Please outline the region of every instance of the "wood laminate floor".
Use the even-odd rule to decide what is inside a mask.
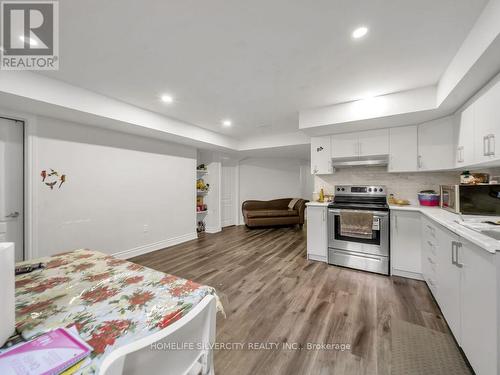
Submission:
[[[391,321],[400,320],[450,335],[449,331],[439,310],[423,282],[397,277],[389,277],[337,267],[306,260],[306,230],[287,228],[250,230],[243,226],[225,228],[221,233],[202,235],[199,239],[134,258],[133,261],[157,270],[183,277],[215,287],[222,301],[228,318],[217,317],[217,343],[245,343],[244,350],[218,350],[215,354],[215,369],[217,375],[274,374],[391,374]],[[316,347],[308,351],[307,343],[324,344],[349,344],[350,349]],[[268,347],[249,349],[249,344],[268,343]],[[302,343],[303,349],[296,349]]]

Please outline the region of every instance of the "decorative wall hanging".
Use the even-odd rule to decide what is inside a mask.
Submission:
[[[65,174],[61,174],[57,171],[51,168],[50,167],[50,172],[45,171],[47,170],[42,170],[40,174],[42,178],[42,182],[52,190],[53,190],[55,185],[59,182],[58,188],[60,189],[62,185],[62,184],[66,182],[66,176]]]

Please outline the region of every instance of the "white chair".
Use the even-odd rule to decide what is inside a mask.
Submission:
[[[215,342],[216,310],[216,301],[214,296],[208,295],[185,316],[160,331],[114,350],[106,357],[101,366],[99,374],[104,375],[196,375],[200,374],[207,375],[214,375],[213,358],[213,346]],[[196,347],[192,350],[162,350],[172,343],[178,346],[184,343],[191,343]]]

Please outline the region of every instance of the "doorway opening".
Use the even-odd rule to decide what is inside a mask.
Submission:
[[[23,121],[8,118],[0,116],[0,242],[13,242],[15,245],[15,258],[16,262],[25,260],[24,237],[25,230],[24,207],[25,185],[24,158],[25,152],[24,148],[25,130],[25,125]]]

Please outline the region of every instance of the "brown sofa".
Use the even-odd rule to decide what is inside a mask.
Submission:
[[[242,207],[242,212],[245,223],[248,227],[255,227],[281,225],[299,225],[301,228],[304,223],[305,210],[307,201],[302,199],[298,200],[292,211],[288,206],[292,198],[285,198],[283,199],[279,199],[267,201],[263,201],[251,200],[243,202]]]

